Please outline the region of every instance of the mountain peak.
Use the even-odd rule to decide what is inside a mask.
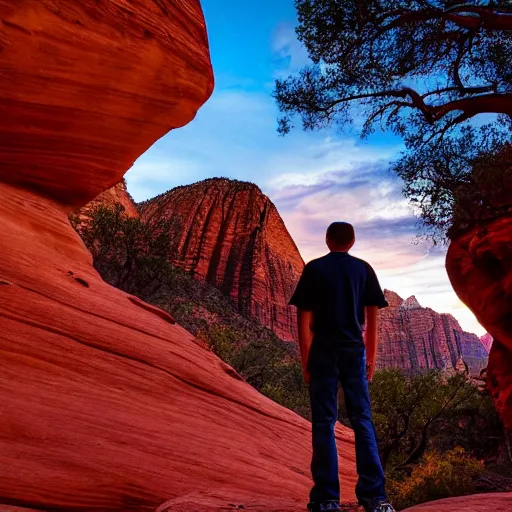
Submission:
[[[282,339],[291,341],[297,338],[295,313],[288,303],[304,266],[302,258],[275,206],[259,187],[251,183],[223,178],[211,178],[191,185],[177,187],[144,203],[142,210],[143,219],[174,219],[177,224],[177,235],[171,252],[177,255],[172,262],[216,287],[225,295],[231,298],[240,313],[258,320],[266,327],[270,328]]]
[[[401,306],[402,308],[409,309],[421,308],[422,307],[414,295],[412,296],[411,296],[405,300],[403,302]]]
[[[385,297],[390,307],[399,307],[403,302],[403,300],[396,292],[386,289],[385,288],[384,293]]]

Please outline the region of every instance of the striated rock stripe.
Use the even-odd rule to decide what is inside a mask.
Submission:
[[[195,0],[176,2],[168,0],[107,0],[99,2],[92,0],[0,0],[0,110],[2,114],[0,125],[0,178],[11,183],[32,188],[69,206],[81,206],[118,182],[129,167],[152,143],[170,130],[188,123],[211,93],[213,84],[205,25],[199,2]]]
[[[171,252],[177,254],[174,262],[220,289],[224,294],[232,298],[241,313],[257,319],[284,340],[296,340],[296,317],[294,309],[287,305],[302,271],[304,263],[275,206],[255,185],[226,179],[211,179],[189,186],[179,187],[141,204],[144,219],[175,219],[179,233]]]

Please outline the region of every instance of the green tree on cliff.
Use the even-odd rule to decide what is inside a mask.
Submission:
[[[453,0],[296,0],[299,23],[296,34],[309,53],[311,63],[294,76],[276,82],[274,96],[283,115],[279,123],[279,131],[284,135],[291,129],[295,118],[300,118],[305,130],[323,129],[331,125],[343,126],[353,121],[356,112],[365,120],[361,135],[366,136],[378,128],[390,130],[404,138],[406,150],[393,168],[404,181],[404,192],[419,209],[425,225],[445,231],[451,224],[456,189],[461,185],[471,185],[473,162],[497,153],[510,138],[512,107],[512,3],[508,0],[462,2]],[[492,114],[477,120],[478,114]]]
[[[71,216],[71,222],[92,254],[95,268],[106,280],[116,287],[143,297],[148,294],[154,293],[161,284],[165,273],[169,271],[169,262],[173,257],[174,240],[179,233],[179,226],[176,219],[170,220],[162,220],[152,223],[137,217],[127,216],[121,203],[110,207],[100,205],[89,212],[89,219],[81,224],[78,216]]]

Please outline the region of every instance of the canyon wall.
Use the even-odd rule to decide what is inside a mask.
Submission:
[[[459,297],[475,314],[478,320],[494,340],[490,353],[488,372],[490,390],[497,406],[505,421],[507,427],[512,429],[512,237],[512,213],[489,222],[476,226],[452,241],[447,254],[446,267],[451,283]]]
[[[144,220],[172,219],[176,221],[178,233],[171,251],[175,256],[174,263],[220,289],[223,294],[231,297],[241,314],[258,319],[261,324],[273,330],[281,339],[289,341],[297,339],[295,308],[287,304],[299,279],[304,263],[274,204],[253,184],[220,178],[207,180],[191,185],[179,187],[141,204]]]
[[[429,369],[445,371],[451,371],[460,366],[461,361],[466,364],[471,375],[478,375],[487,365],[488,353],[478,336],[463,331],[458,322],[452,315],[438,313],[429,308],[422,307],[414,296],[404,300],[394,292],[384,290],[389,306],[379,312],[379,341],[377,369],[399,368],[407,372],[414,373]]]

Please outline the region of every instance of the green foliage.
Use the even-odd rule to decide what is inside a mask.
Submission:
[[[390,471],[405,470],[419,461],[428,447],[448,449],[455,447],[454,442],[461,442],[470,450],[478,449],[484,439],[475,438],[471,430],[478,425],[488,429],[492,426],[499,437],[501,428],[495,412],[484,418],[481,412],[492,413],[484,404],[489,404],[489,398],[481,395],[477,387],[462,374],[447,376],[437,372],[433,372],[407,377],[398,370],[384,370],[376,373],[371,388],[371,394],[374,419],[383,465]],[[495,440],[486,447],[497,449]]]
[[[356,117],[366,120],[360,134],[365,137],[377,129],[389,130],[404,138],[406,150],[393,168],[404,181],[404,194],[411,198],[434,241],[444,241],[447,231],[451,229],[456,197],[460,188],[472,196],[469,204],[478,206],[475,195],[479,183],[472,174],[475,162],[490,155],[496,155],[511,141],[512,111],[512,3],[508,0],[478,2],[478,6],[455,0],[296,0],[299,23],[296,34],[309,53],[311,63],[294,76],[276,82],[274,96],[283,115],[278,130],[284,135],[293,127],[293,119],[299,117],[305,130],[323,129],[332,125],[347,127]],[[481,113],[497,113],[486,124],[478,126],[471,120]],[[465,215],[479,215],[462,200]],[[502,25],[493,25],[497,19]]]
[[[161,284],[161,275],[171,271],[168,261],[173,257],[173,241],[179,231],[179,226],[176,219],[170,220],[162,220],[155,223],[151,223],[139,218],[128,217],[124,212],[124,206],[117,204],[112,208],[101,205],[89,212],[90,219],[84,223],[80,223],[76,215],[69,217],[72,223],[93,255],[95,268],[99,271],[106,280],[115,286],[130,293],[137,291],[142,294],[152,291]]]
[[[502,13],[502,19],[512,12],[510,1],[481,2],[481,11],[469,14],[476,23],[476,27],[468,27],[463,18],[469,9],[466,2],[447,0],[430,1],[416,0],[296,0],[299,24],[297,30],[298,39],[305,45],[312,62],[295,77],[277,81],[274,95],[284,115],[300,115],[305,129],[320,128],[333,122],[340,124],[353,120],[352,104],[356,104],[367,120],[365,131],[371,131],[376,123],[381,122],[400,133],[404,132],[413,114],[420,114],[425,124],[439,124],[431,129],[441,131],[452,123],[459,123],[469,118],[459,119],[465,104],[452,104],[464,98],[471,99],[484,94],[512,92],[512,74],[509,64],[512,54],[511,23],[508,30],[500,29],[489,30],[477,22],[492,11]],[[477,108],[469,116],[479,113]]]
[[[441,453],[434,451],[428,452],[422,461],[412,471],[410,476],[401,480],[390,480],[388,487],[390,497],[398,511],[421,503],[456,496],[461,496],[476,493],[475,478],[482,474],[484,470],[484,463],[468,454],[462,448],[458,447],[452,450]]]
[[[236,370],[250,384],[263,394],[279,404],[292,410],[306,418],[310,418],[308,389],[304,381],[301,364],[295,347],[280,340],[270,331],[265,332],[263,337],[248,337],[247,332],[242,329],[219,323],[208,326],[198,333],[198,337],[206,342],[212,351]]]

